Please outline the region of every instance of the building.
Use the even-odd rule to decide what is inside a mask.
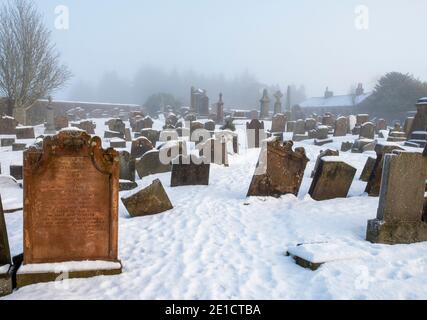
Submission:
[[[334,93],[327,88],[323,97],[314,97],[307,100],[299,104],[299,106],[304,113],[304,114],[309,115],[314,113],[319,115],[328,112],[344,115],[357,114],[358,112],[358,106],[369,97],[372,95],[372,92],[368,93],[365,93],[362,84],[359,84],[356,90],[355,94],[341,95],[334,95]]]

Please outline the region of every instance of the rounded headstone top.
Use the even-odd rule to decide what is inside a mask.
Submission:
[[[427,104],[427,97],[422,97],[424,98],[420,98],[417,103],[418,104]]]

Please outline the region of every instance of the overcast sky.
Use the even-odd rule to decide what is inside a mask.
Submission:
[[[123,76],[130,78],[139,67],[146,65],[185,71],[192,70],[206,74],[221,73],[229,77],[247,70],[256,75],[260,81],[270,85],[278,84],[284,88],[291,83],[305,85],[309,96],[322,95],[326,85],[337,94],[346,94],[352,84],[362,81],[369,90],[380,76],[389,71],[409,72],[422,79],[427,80],[426,33],[427,0],[366,0],[362,1],[344,0],[190,0],[44,0],[36,2],[46,19],[46,23],[53,31],[53,35],[65,63],[69,65],[78,80],[95,81],[106,71],[116,71]],[[70,11],[70,30],[55,30],[55,8],[59,5],[67,5]],[[365,5],[369,10],[369,30],[359,30],[355,24],[357,16],[355,10],[358,5]]]

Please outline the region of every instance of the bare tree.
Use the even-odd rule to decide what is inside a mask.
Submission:
[[[51,33],[44,24],[42,17],[31,0],[11,0],[0,8],[0,94],[8,99],[10,115],[18,108],[25,109],[31,106],[39,99],[45,97],[54,91],[64,86],[68,80],[73,76],[66,66],[60,64],[60,56],[51,40]]]

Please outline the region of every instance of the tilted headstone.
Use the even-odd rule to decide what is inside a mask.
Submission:
[[[136,161],[136,169],[139,177],[142,178],[151,175],[160,173],[171,172],[171,166],[170,162],[167,162],[163,163],[160,155],[161,154],[159,150],[154,149],[145,153],[140,159]],[[167,160],[169,159],[162,159]]]
[[[261,144],[262,141],[267,138],[266,131],[265,133],[264,121],[261,121],[254,119],[250,121],[252,122],[246,123],[246,131],[248,146],[248,148],[260,148]]]
[[[339,151],[330,149],[326,149],[328,150],[322,150],[318,156],[316,161],[315,166],[311,174],[311,178],[313,178],[320,164],[321,159],[324,157],[331,157],[333,156],[338,157],[339,155]]]
[[[426,157],[419,153],[412,153],[401,151],[394,151],[393,154],[386,154],[384,157],[384,162],[379,206],[376,219],[368,221],[367,234],[367,240],[374,243],[395,244],[406,244],[418,242],[427,241],[427,222],[423,221],[424,196],[426,187],[427,167],[427,162]]]
[[[375,151],[377,155],[376,161],[374,167],[370,176],[368,180],[368,183],[366,187],[365,192],[369,194],[369,196],[378,197],[380,193],[381,182],[383,169],[383,164],[384,154],[391,153],[395,150],[403,150],[399,146],[387,144],[376,144]]]
[[[169,210],[173,209],[172,203],[171,203],[167,194],[160,180],[156,179],[150,186],[128,196],[124,197],[121,199],[128,212],[131,217],[136,217],[152,215],[158,214]]]
[[[283,143],[274,138],[264,141],[257,167],[248,191],[247,196],[268,196],[279,197],[286,194],[292,194],[297,195],[303,178],[306,166],[309,160],[306,155],[304,148],[297,148],[293,151],[293,141],[287,141]]]
[[[364,168],[360,177],[360,180],[364,182],[368,182],[371,175],[374,169],[376,163],[376,159],[371,157],[369,157],[366,162]]]
[[[11,258],[7,231],[2,204],[2,200],[0,195],[0,297],[6,295],[10,294],[12,291],[12,281],[11,276],[9,272],[11,263],[12,263]]]
[[[328,156],[320,159],[319,165],[315,172],[315,173],[309,192],[312,198],[319,201],[340,198],[346,198],[347,196],[357,170],[343,161],[338,160],[336,156]]]
[[[149,140],[145,137],[140,137],[132,141],[131,150],[131,156],[134,158],[139,158],[141,157],[147,152],[154,149],[153,145],[150,140]]]
[[[202,185],[209,185],[210,165],[205,157],[198,157],[194,155],[188,156],[180,156],[174,159],[172,164],[171,187],[185,186]]]
[[[71,262],[103,261],[110,266],[101,270],[94,264],[90,270],[73,270],[68,277],[87,277],[106,274],[117,274],[121,272],[121,265],[118,259],[118,203],[119,181],[119,154],[111,148],[107,150],[102,149],[102,143],[100,137],[93,137],[80,130],[64,130],[57,135],[44,138],[43,149],[33,146],[24,152],[24,198],[28,200],[24,201],[24,265],[18,270],[17,279],[18,287],[38,282],[54,281],[59,276],[55,272],[37,271],[37,264]],[[27,265],[34,265],[29,272],[25,270]]]
[[[121,151],[119,154],[120,160],[120,169],[119,176],[120,180],[136,181],[135,180],[135,173],[136,167],[135,163],[135,158],[130,155],[129,152],[125,151]]]
[[[271,132],[275,133],[276,132],[285,132],[286,130],[287,117],[283,114],[279,113],[276,113],[273,117],[272,121],[272,125]]]

